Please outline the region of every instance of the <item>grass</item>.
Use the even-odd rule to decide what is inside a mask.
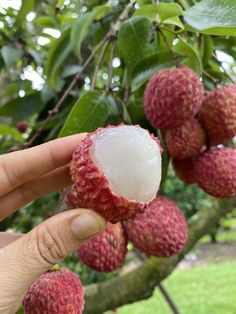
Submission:
[[[232,241],[236,241],[236,231],[232,230],[226,230],[228,231],[218,232],[217,235],[217,241],[219,242]],[[210,243],[210,236],[208,235],[206,235],[200,239],[199,243]]]
[[[236,292],[236,261],[232,262],[224,262],[201,266],[183,270],[175,270],[163,283],[167,289],[179,309],[181,314],[204,314],[208,313],[215,314],[236,314],[236,304],[235,300]],[[157,314],[170,314],[172,313],[160,293],[158,289],[156,289],[154,295],[150,299],[121,307],[118,311],[119,314]]]

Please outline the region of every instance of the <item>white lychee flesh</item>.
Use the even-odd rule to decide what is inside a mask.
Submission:
[[[146,130],[136,126],[125,126],[127,125],[114,128],[110,128],[106,129],[102,132],[95,135],[93,144],[90,152],[92,160],[99,169],[106,177],[109,183],[112,192],[129,200],[135,200],[141,202],[148,202],[155,197],[159,187],[161,179],[161,154],[159,145],[150,135]]]

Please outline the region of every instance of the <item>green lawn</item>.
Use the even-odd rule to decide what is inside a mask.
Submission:
[[[223,262],[221,263],[203,266],[194,267],[190,269],[182,270],[177,270],[166,280],[163,283],[168,290],[179,309],[181,314],[236,314],[236,262]],[[153,297],[147,300],[134,303],[130,305],[124,306],[118,310],[118,314],[171,314],[171,312],[157,288],[153,296]]]
[[[236,231],[232,230],[228,230],[230,231],[225,231],[217,233],[217,241],[219,242],[232,241],[236,241]],[[210,239],[209,235],[206,235],[200,239],[199,243],[210,243]]]

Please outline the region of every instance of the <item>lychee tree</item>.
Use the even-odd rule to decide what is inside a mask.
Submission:
[[[121,265],[125,258],[127,236],[134,246],[149,255],[138,268],[120,277],[118,270],[114,275],[95,276],[85,288],[85,313],[102,313],[107,310],[151,296],[155,288],[176,266],[204,234],[209,233],[236,205],[236,154],[235,150],[236,122],[236,80],[235,67],[236,5],[234,0],[204,0],[154,1],[148,0],[114,1],[40,0],[30,1],[22,0],[21,6],[12,8],[10,4],[1,9],[0,36],[1,49],[0,60],[1,77],[0,104],[0,152],[30,147],[51,139],[82,132],[93,132],[102,127],[121,124],[132,125],[138,124],[159,138],[162,149],[162,179],[157,199],[149,206],[150,212],[138,213],[135,218],[128,217],[126,211],[131,209],[128,197],[122,203],[122,215],[114,216],[111,208],[103,202],[101,207],[95,206],[101,198],[105,173],[110,178],[105,169],[99,176],[97,198],[87,194],[77,189],[83,181],[79,163],[87,160],[86,169],[90,170],[90,183],[95,168],[91,168],[90,149],[79,148],[74,154],[71,169],[73,186],[60,194],[69,207],[87,205],[101,212],[106,205],[109,210],[106,218],[112,222],[129,219],[123,223],[125,232],[119,223],[113,226],[109,221],[108,228],[101,236],[86,244],[77,253],[82,262],[97,270],[113,270]],[[25,232],[47,217],[62,209],[57,193],[37,201],[0,223],[0,230],[11,228]],[[149,245],[142,242],[145,237],[146,226],[153,224],[154,228],[146,234],[160,234],[163,243],[157,243],[154,250],[148,251]],[[130,177],[133,172],[133,160],[121,160],[119,154],[114,155],[108,166],[118,163],[130,167]],[[159,174],[154,172],[143,180],[143,188],[149,190]],[[109,263],[96,249],[107,240],[105,254],[118,257]],[[63,262],[63,266],[77,272],[79,261],[71,258]],[[122,185],[118,179],[113,177],[116,185],[130,195],[127,187],[130,182],[123,178]],[[146,206],[131,202],[134,214]],[[188,226],[188,240],[186,244],[186,225],[179,208],[184,212]],[[109,141],[103,141],[102,151],[110,151]],[[110,199],[116,207],[119,200],[109,191]],[[94,141],[93,136],[88,136],[84,144],[89,145]],[[140,185],[136,172],[135,183],[130,185],[133,189]],[[33,213],[31,221],[25,219],[25,212]],[[102,168],[106,168],[106,164],[97,159]],[[120,138],[129,138],[125,132]],[[151,137],[145,133],[147,143]],[[97,266],[91,265],[96,258]],[[167,256],[160,260],[157,256]],[[155,215],[154,206],[159,213]]]

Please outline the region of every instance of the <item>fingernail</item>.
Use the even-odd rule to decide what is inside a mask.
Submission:
[[[105,228],[105,220],[101,217],[96,214],[92,214],[85,212],[80,214],[72,220],[71,224],[71,228],[73,232],[79,239],[83,240],[95,235],[100,232]]]

